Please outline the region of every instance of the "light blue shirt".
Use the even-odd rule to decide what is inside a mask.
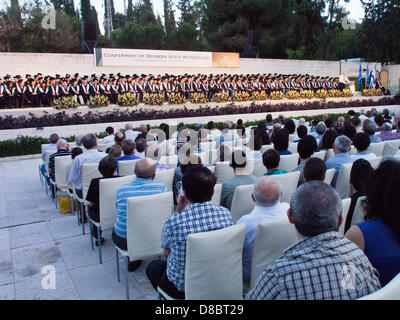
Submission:
[[[57,144],[49,144],[49,145],[42,147],[42,160],[45,161],[45,155],[46,151],[51,150],[57,150]]]
[[[351,156],[351,158],[355,161],[359,159],[371,160],[377,158],[377,157],[374,153],[367,151],[363,151]]]
[[[100,160],[107,156],[107,153],[101,152],[94,149],[90,149],[79,155],[75,158],[72,163],[70,173],[69,172],[68,184],[73,183],[76,190],[82,190],[82,167],[84,163],[93,163],[100,162]]]
[[[246,223],[247,225],[246,234],[244,242],[243,253],[243,277],[245,281],[250,280],[251,267],[251,263],[254,240],[256,235],[257,227],[259,223],[268,220],[277,220],[285,218],[287,216],[287,212],[290,206],[286,203],[282,202],[270,207],[260,207],[256,205],[251,213],[243,216],[236,222],[237,224],[242,223]]]
[[[333,156],[333,157],[326,161],[326,164],[327,170],[334,168],[335,170],[335,174],[331,184],[334,188],[336,186],[336,182],[337,176],[342,165],[347,163],[351,163],[355,161],[354,160],[348,153],[340,153]]]
[[[379,137],[374,134],[369,136],[371,143],[378,143],[383,141],[379,138]]]
[[[132,182],[122,186],[117,190],[116,200],[116,204],[117,216],[114,226],[114,232],[119,236],[126,239],[127,237],[127,220],[126,216],[127,206],[127,199],[132,197],[145,196],[166,192],[167,192],[167,187],[163,182],[155,181],[150,179],[142,178],[137,178]],[[151,222],[151,217],[149,217],[149,222]]]

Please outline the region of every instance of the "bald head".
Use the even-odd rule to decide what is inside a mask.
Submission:
[[[130,124],[126,124],[125,126],[125,130],[132,130],[133,128],[134,127]]]
[[[134,172],[137,177],[142,178],[153,179],[155,175],[156,169],[156,162],[151,159],[145,158],[136,162],[135,168]]]
[[[140,132],[145,133],[147,132],[147,125],[145,124],[140,124],[139,128]]]
[[[58,139],[57,146],[57,150],[67,150],[67,151],[69,150],[69,146],[67,141],[64,139],[60,139],[59,141]]]
[[[254,190],[252,195],[255,202],[258,206],[263,207],[270,207],[276,205],[280,200],[282,192],[282,188],[280,184],[270,177],[268,176],[262,176],[255,181]]]

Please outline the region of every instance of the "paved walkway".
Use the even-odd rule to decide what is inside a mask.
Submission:
[[[121,263],[121,282],[117,283],[115,253],[110,231],[104,232],[103,236],[106,240],[103,246],[103,265],[98,264],[97,246],[92,252],[88,233],[82,236],[82,227],[78,226],[76,216],[60,214],[40,183],[38,173],[39,158],[12,162],[0,162],[0,299],[99,299],[125,299],[124,275]],[[131,299],[156,299],[157,297],[145,274],[145,268],[150,261],[145,261],[138,270],[130,274],[129,280]],[[56,273],[56,289],[43,289],[42,281],[47,274],[42,274],[42,268],[48,265],[54,266]],[[88,222],[85,229],[88,230]]]

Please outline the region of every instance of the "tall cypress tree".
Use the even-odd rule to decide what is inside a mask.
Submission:
[[[134,20],[134,15],[133,2],[132,0],[128,0],[127,15],[127,21],[129,22],[133,22]]]
[[[90,0],[81,0],[81,14],[82,20],[87,21],[89,21],[91,16],[91,9]]]
[[[171,0],[165,0],[163,1],[164,7],[164,24],[167,37],[168,36],[172,34],[175,29],[175,20],[174,11],[172,8],[173,4]]]

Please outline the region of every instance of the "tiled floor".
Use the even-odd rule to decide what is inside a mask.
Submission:
[[[103,246],[103,264],[99,265],[97,247],[92,252],[88,233],[82,236],[82,227],[78,226],[76,216],[60,214],[40,183],[38,172],[39,159],[8,162],[0,162],[0,299],[104,299],[125,299],[125,293],[123,263],[121,258],[121,282],[117,282],[115,252],[110,231],[104,231],[103,236],[106,240]],[[156,299],[157,297],[145,274],[145,269],[149,261],[144,261],[137,271],[129,274],[129,282],[131,299]],[[55,289],[50,285],[49,272],[45,266],[52,266],[55,271]],[[88,232],[88,223],[85,230]]]

